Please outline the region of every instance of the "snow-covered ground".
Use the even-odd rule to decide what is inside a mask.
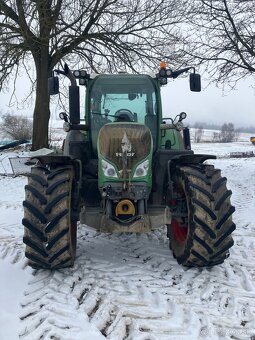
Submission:
[[[212,268],[198,269],[188,269],[178,265],[169,250],[165,227],[148,234],[103,234],[83,225],[79,225],[77,257],[73,268],[55,271],[33,270],[27,266],[24,256],[22,217],[22,203],[24,196],[25,177],[16,177],[0,176],[0,340],[28,340],[46,339],[73,340],[115,339],[144,340],[172,339],[176,340],[211,339],[255,339],[255,157],[251,158],[233,159],[226,157],[231,151],[255,151],[254,146],[244,142],[230,144],[194,144],[193,148],[198,153],[216,154],[222,157],[213,162],[228,179],[228,187],[233,191],[232,202],[236,208],[234,218],[237,228],[234,234],[235,245],[230,250],[231,255],[223,264]],[[3,158],[6,153],[0,155],[0,162],[8,167]]]

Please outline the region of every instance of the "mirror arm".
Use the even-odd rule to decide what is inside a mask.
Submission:
[[[174,71],[172,71],[170,78],[176,79],[174,78],[176,78],[183,73],[184,73],[192,69],[194,74],[195,72],[195,68],[193,67],[188,67],[180,70]]]
[[[65,63],[64,67],[64,71],[58,69],[53,71],[54,72],[58,73],[56,74],[61,74],[67,76],[71,83],[71,86],[77,86],[76,79],[73,74],[70,70],[67,64]]]

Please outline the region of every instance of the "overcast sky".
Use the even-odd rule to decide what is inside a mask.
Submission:
[[[251,80],[240,81],[237,86],[237,90],[227,92],[223,95],[222,90],[212,85],[206,88],[206,82],[202,78],[202,91],[199,93],[191,92],[189,88],[189,78],[187,74],[187,77],[181,79],[169,80],[168,85],[162,88],[163,110],[165,117],[169,116],[172,117],[184,110],[188,116],[187,120],[193,123],[198,121],[203,122],[222,124],[225,122],[233,122],[236,127],[255,125],[255,91],[251,86]],[[20,101],[29,91],[29,83],[22,77],[17,84],[16,95]],[[17,112],[15,105],[10,109],[8,105],[11,90],[9,94],[0,93],[0,112],[10,111]],[[32,115],[33,107],[31,106],[26,109],[19,110],[18,114]]]
[[[237,126],[255,126],[255,89],[251,88],[251,80],[240,81],[237,86],[237,89],[223,94],[222,90],[213,85],[206,86],[206,82],[202,80],[202,91],[199,93],[189,91],[189,77],[186,78],[170,80],[167,86],[162,89],[163,104],[164,112],[168,112],[173,115],[183,111],[187,112],[188,117],[187,119],[191,122],[204,122],[221,124],[225,122],[232,122]]]

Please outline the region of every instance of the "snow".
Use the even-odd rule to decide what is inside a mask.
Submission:
[[[22,244],[22,231],[20,218],[21,214],[21,205],[23,193],[20,190],[20,185],[25,182],[23,178],[0,177],[1,198],[0,199],[0,246],[1,252],[0,259],[0,302],[1,306],[0,315],[0,340],[18,339],[19,319],[19,314],[21,310],[20,302],[30,277],[31,273],[31,269],[29,268],[24,269],[24,264],[18,261],[21,254],[20,248]],[[5,256],[5,252],[9,252],[9,257]]]
[[[23,214],[22,205],[24,194],[25,177],[0,176],[0,340],[22,339],[26,340],[53,339],[65,340],[129,339],[149,340],[248,339],[255,339],[255,182],[255,157],[235,159],[227,157],[230,152],[255,151],[255,147],[246,142],[237,142],[232,144],[210,143],[193,144],[193,149],[198,153],[217,154],[220,159],[209,161],[222,170],[222,175],[228,177],[228,188],[232,190],[232,203],[236,208],[233,218],[237,226],[234,235],[235,244],[230,251],[230,257],[221,265],[211,268],[198,269],[194,268],[189,269],[179,266],[169,250],[165,227],[148,234],[104,234],[84,225],[79,225],[77,256],[74,267],[57,271],[33,270],[28,267],[24,254],[22,218]],[[4,155],[10,156],[10,152]]]
[[[30,274],[27,270],[25,271],[14,264],[11,267],[9,263],[5,261],[1,261],[0,272],[0,299],[1,303],[0,318],[0,339],[4,340],[13,339],[13,340],[18,339],[18,335],[17,331],[19,328],[19,314],[21,310],[21,305],[20,307],[19,302],[22,298],[23,294],[29,280]]]

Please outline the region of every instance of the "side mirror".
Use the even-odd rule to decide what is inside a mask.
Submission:
[[[54,76],[49,78],[48,79],[48,94],[51,95],[55,95],[59,93],[59,78]]]
[[[190,75],[190,90],[194,92],[200,92],[201,90],[201,78],[200,74],[192,73]]]

